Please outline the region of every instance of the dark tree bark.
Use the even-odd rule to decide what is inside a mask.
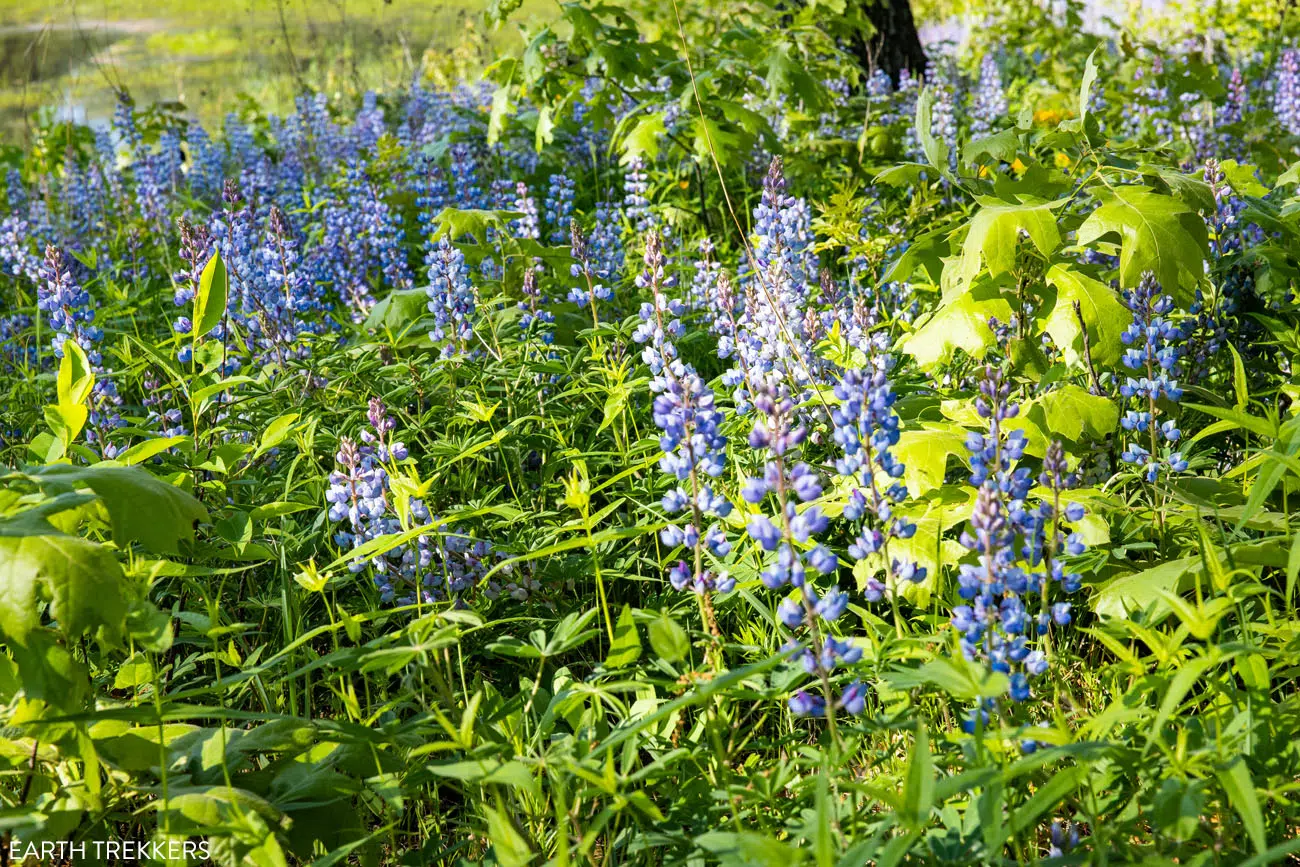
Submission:
[[[884,70],[897,85],[900,71],[907,69],[915,75],[923,74],[927,61],[927,57],[921,43],[912,13],[909,0],[850,0],[858,8],[859,14],[871,24],[875,32],[870,37],[862,33],[853,39],[849,47],[864,71]]]

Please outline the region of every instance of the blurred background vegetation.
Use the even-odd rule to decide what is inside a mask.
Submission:
[[[444,85],[475,77],[503,51],[521,46],[520,28],[559,17],[557,0],[0,0],[0,142],[11,147],[27,147],[36,117],[104,124],[112,115],[117,90],[126,89],[140,106],[165,103],[216,130],[227,112],[285,114],[295,94],[307,89],[337,98],[406,86],[414,75]],[[1154,34],[1180,32],[1189,25],[1233,41],[1235,28],[1276,20],[1278,6],[1295,0],[1085,0],[1092,20],[1110,19],[1115,29]],[[980,19],[1005,5],[999,0],[911,0],[924,42],[961,41],[977,36]],[[663,20],[658,0],[614,0],[644,21]],[[713,14],[725,15],[716,0],[686,0]],[[485,13],[509,12],[509,24],[494,27]]]
[[[552,0],[525,0],[507,28],[487,27],[483,13],[491,0],[149,0],[0,0],[0,138],[9,145],[25,145],[31,120],[40,112],[79,122],[105,121],[112,113],[117,89],[127,89],[139,104],[178,103],[212,129],[228,111],[281,112],[303,88],[335,96],[403,86],[418,74],[435,81],[454,81],[479,71],[498,51],[520,40],[517,26],[556,9]]]

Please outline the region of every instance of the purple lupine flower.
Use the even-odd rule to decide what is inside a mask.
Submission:
[[[594,326],[599,325],[598,302],[605,302],[611,300],[613,296],[612,288],[604,282],[598,264],[592,259],[595,252],[575,219],[571,224],[571,255],[575,262],[570,267],[570,273],[573,278],[580,278],[581,282],[570,289],[566,299],[573,303],[590,308]]]
[[[1300,135],[1300,50],[1289,48],[1283,51],[1278,61],[1273,80],[1272,106],[1279,124],[1289,135]]]
[[[979,79],[971,111],[971,135],[975,137],[988,135],[996,124],[1006,116],[1008,108],[997,58],[994,53],[990,52],[985,54],[981,62]]]
[[[41,267],[37,306],[46,317],[54,333],[52,344],[55,357],[62,358],[66,342],[74,342],[83,350],[96,376],[90,399],[87,435],[87,441],[100,444],[101,453],[107,458],[115,457],[118,449],[106,439],[110,432],[125,425],[119,409],[123,402],[110,370],[104,367],[99,345],[103,337],[103,330],[95,324],[95,311],[92,297],[76,280],[62,251],[50,244]]]

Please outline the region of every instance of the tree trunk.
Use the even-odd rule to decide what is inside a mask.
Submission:
[[[851,41],[850,48],[864,71],[882,70],[890,75],[892,81],[897,84],[900,72],[905,69],[917,76],[923,73],[928,59],[921,44],[912,13],[909,0],[850,0],[857,7],[860,17],[868,21],[875,31],[873,35],[860,34]]]

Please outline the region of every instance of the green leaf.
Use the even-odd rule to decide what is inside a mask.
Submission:
[[[935,769],[929,746],[928,733],[923,723],[918,723],[916,738],[909,760],[904,781],[900,819],[905,826],[914,830],[921,830],[928,822],[934,802]]]
[[[921,368],[926,369],[951,360],[958,349],[975,358],[982,358],[994,341],[994,337],[987,324],[991,315],[1006,323],[1012,315],[1011,305],[995,288],[988,286],[975,286],[972,290],[944,303],[899,344],[900,349],[913,357]]]
[[[153,668],[148,659],[143,653],[136,652],[121,663],[114,677],[114,689],[136,689],[151,684],[153,679]]]
[[[962,154],[962,162],[968,166],[973,166],[985,155],[992,157],[994,161],[1013,163],[1017,156],[1020,148],[1020,140],[1017,131],[1013,129],[1007,129],[992,135],[972,140],[965,145]]]
[[[1079,314],[1087,328],[1090,352],[1094,365],[1099,368],[1111,367],[1119,360],[1123,350],[1121,336],[1132,318],[1117,292],[1109,286],[1063,264],[1056,264],[1047,271],[1044,279],[1056,289],[1055,301],[1042,326],[1064,353],[1067,364],[1080,368],[1084,363],[1082,329],[1079,323]],[[1074,308],[1076,302],[1080,307],[1077,315]]]
[[[1243,758],[1239,757],[1225,769],[1216,771],[1216,776],[1241,820],[1257,852],[1261,854],[1267,850],[1268,845],[1263,814],[1258,798],[1254,782]]]
[[[487,245],[488,227],[503,228],[512,220],[521,216],[520,212],[503,210],[465,209],[446,207],[434,219],[437,228],[433,234],[435,239],[447,236],[453,241],[459,241],[467,236],[472,238],[482,245]],[[420,290],[406,290],[414,293]]]
[[[935,139],[932,132],[932,108],[934,98],[932,88],[923,87],[917,99],[916,107],[915,130],[923,151],[929,163],[933,168],[938,169],[943,176],[952,180],[949,165],[949,151],[946,144]]]
[[[1101,50],[1100,45],[1091,52],[1085,64],[1084,73],[1081,80],[1077,112],[1077,121],[1073,119],[1064,121],[1060,126],[1065,131],[1077,130],[1086,132],[1086,121],[1092,88],[1098,76],[1096,60],[1097,53]]]
[[[189,441],[189,436],[177,436],[175,437],[159,437],[145,440],[129,448],[118,456],[115,460],[127,466],[132,466],[143,463],[151,458],[185,442]]]
[[[793,867],[805,861],[806,853],[795,847],[766,835],[754,832],[711,831],[695,838],[694,843],[717,858],[717,863],[731,867]]]
[[[1101,439],[1114,431],[1119,420],[1119,409],[1110,398],[1092,394],[1075,384],[1067,384],[1044,394],[1034,402],[1043,408],[1047,424],[1046,429],[1053,435],[1059,435],[1073,441],[1079,440],[1085,433],[1092,439]]]
[[[1177,593],[1189,587],[1192,577],[1204,564],[1198,555],[1165,562],[1144,570],[1113,578],[1101,586],[1090,599],[1094,611],[1101,615],[1125,619],[1132,613],[1144,611],[1155,604],[1157,611],[1169,611],[1161,595],[1161,591]]]
[[[96,632],[107,641],[115,641],[121,633],[128,609],[126,579],[112,551],[90,541],[61,533],[40,518],[21,518],[0,522],[0,632],[18,645],[25,645],[29,635],[41,625],[40,603],[49,602],[49,613],[66,636],[73,637]]]
[[[623,161],[625,163],[636,157],[642,157],[648,160],[654,160],[660,149],[660,138],[667,133],[663,112],[654,112],[638,117],[622,141]]]
[[[665,613],[649,624],[648,633],[651,647],[658,656],[667,662],[676,662],[686,657],[690,650],[689,635],[676,621]]]
[[[154,552],[176,553],[180,539],[193,540],[196,523],[207,520],[207,510],[188,493],[155,477],[139,467],[77,467],[66,465],[51,465],[33,471],[28,475],[43,487],[71,486],[75,488],[88,488],[98,495],[109,515],[114,540],[120,547],[137,540]]]
[[[200,279],[200,283],[193,302],[192,335],[195,341],[207,334],[219,324],[226,311],[228,292],[228,273],[219,251],[215,251],[205,266]]]
[[[640,656],[642,648],[631,607],[625,604],[615,627],[613,640],[604,665],[610,669],[623,668],[635,662]]]
[[[1204,272],[1208,241],[1204,220],[1179,199],[1140,186],[1126,186],[1099,195],[1104,201],[1078,229],[1078,241],[1082,246],[1112,235],[1117,235],[1121,241],[1120,262],[1120,281],[1122,286],[1136,286],[1144,272],[1152,270],[1166,292],[1186,300]]]
[[[1236,347],[1230,341],[1227,345],[1233,358],[1233,380],[1235,399],[1235,409],[1245,411],[1249,401],[1248,383],[1242,358]]]
[[[397,289],[392,291],[372,307],[362,327],[366,330],[377,330],[382,328],[400,337],[415,327],[428,311],[429,300],[426,286],[409,289]]]
[[[1010,272],[1015,266],[1020,233],[1024,232],[1042,256],[1046,258],[1060,245],[1061,239],[1054,210],[1060,202],[1030,202],[1008,203],[998,199],[979,197],[980,209],[971,220],[963,248],[958,284],[964,290],[980,272],[981,255],[990,276],[996,276]]]
[[[925,423],[921,428],[900,431],[898,443],[893,449],[894,456],[904,465],[903,481],[912,497],[919,497],[943,485],[949,460],[954,455],[964,454],[967,431],[959,425],[948,423]]]
[[[1258,180],[1256,166],[1241,164],[1234,160],[1225,160],[1220,163],[1220,167],[1232,189],[1240,195],[1258,198],[1268,194],[1269,189]],[[1283,180],[1279,178],[1279,186]]]
[[[533,853],[527,842],[503,813],[485,805],[484,810],[487,818],[488,838],[492,845],[494,855],[502,867],[524,867],[529,864],[533,857]]]
[[[983,697],[996,698],[1009,691],[1010,680],[1005,674],[978,669],[962,658],[936,659],[918,668],[896,669],[885,672],[881,678],[896,692],[927,685],[936,686],[954,698],[965,701]]]

